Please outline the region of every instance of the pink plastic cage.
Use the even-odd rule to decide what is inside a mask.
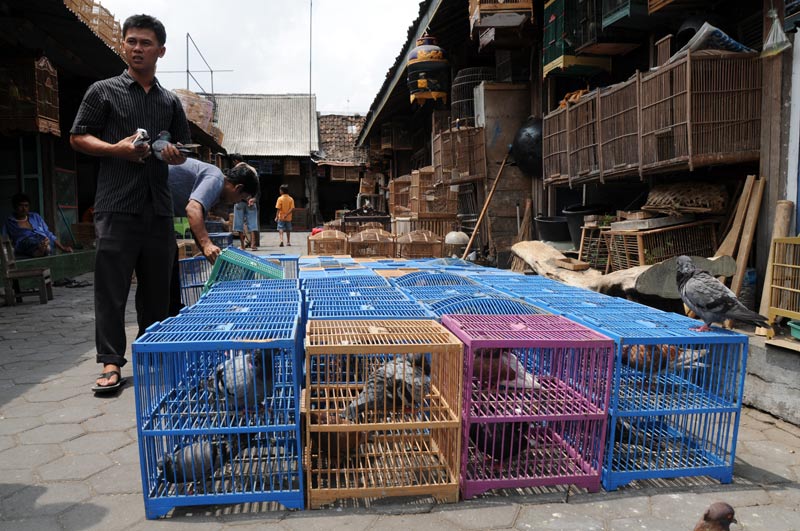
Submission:
[[[461,478],[462,497],[469,498],[492,489],[574,484],[594,492],[599,490],[612,377],[614,344],[611,339],[561,316],[551,315],[444,315],[441,322],[465,344]]]

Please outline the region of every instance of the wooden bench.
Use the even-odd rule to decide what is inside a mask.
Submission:
[[[5,300],[6,306],[12,306],[21,301],[24,296],[39,294],[40,304],[44,304],[53,299],[52,279],[50,268],[41,268],[20,270],[16,268],[16,262],[13,245],[5,235],[0,240],[0,261]],[[19,281],[28,279],[39,280],[36,290],[29,292],[21,290]]]

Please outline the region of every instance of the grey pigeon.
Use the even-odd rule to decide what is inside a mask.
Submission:
[[[136,136],[133,142],[134,146],[138,147],[150,143],[150,138],[148,133],[146,129],[139,128],[136,132]]]
[[[236,410],[240,412],[253,414],[257,412],[260,406],[265,406],[266,392],[272,393],[273,369],[271,355],[267,352],[246,353],[236,352],[223,362],[218,365],[209,383],[211,388],[217,395],[218,399],[224,402],[229,410]]]
[[[159,160],[163,160],[162,152],[167,146],[171,144],[171,134],[167,131],[161,131],[155,140],[152,142],[151,147],[154,154]],[[178,146],[174,146],[182,153],[185,155],[191,153],[191,150],[183,146]]]
[[[410,408],[414,409],[419,408],[423,400],[430,393],[430,385],[429,366],[424,355],[413,355],[410,362],[407,356],[399,356],[389,360],[374,370],[369,376],[362,391],[347,407],[344,412],[344,417],[350,421],[356,421],[362,412],[366,414],[368,421],[377,421],[395,412]]]
[[[704,325],[691,329],[698,331],[709,331],[711,323],[721,323],[726,320],[731,319],[763,327],[769,327],[767,318],[746,308],[736,297],[734,293],[707,271],[697,269],[689,256],[680,256],[677,260],[677,271],[676,278],[679,292],[683,303],[704,321]]]
[[[200,440],[179,448],[171,454],[166,454],[158,464],[158,468],[162,471],[167,482],[173,484],[181,484],[185,483],[194,484],[202,483],[211,478],[215,471],[221,470],[228,455],[228,444],[224,441],[218,441]]]
[[[734,516],[735,512],[732,506],[724,502],[715,502],[709,506],[701,519],[694,528],[694,531],[730,531],[730,525],[733,523],[738,523]]]

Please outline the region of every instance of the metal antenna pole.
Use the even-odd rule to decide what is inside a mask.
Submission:
[[[189,34],[187,31],[186,36],[186,90],[189,90],[190,77],[189,60]]]

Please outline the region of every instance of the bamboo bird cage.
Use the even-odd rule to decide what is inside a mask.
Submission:
[[[305,341],[306,363],[306,388],[303,403],[306,431],[305,462],[308,506],[312,508],[344,498],[367,498],[393,496],[427,495],[446,502],[457,502],[460,462],[461,390],[463,351],[458,339],[436,322],[427,320],[377,321],[337,321],[313,320],[308,322]],[[374,383],[377,394],[366,391]],[[393,378],[379,378],[391,373]]]
[[[440,237],[430,231],[424,230],[416,230],[398,237],[396,241],[397,250],[400,257],[409,259],[422,258],[435,258],[442,257],[443,241]]]
[[[328,229],[320,232],[307,238],[307,254],[312,255],[342,255],[347,254],[347,235],[340,231],[333,229]]]

